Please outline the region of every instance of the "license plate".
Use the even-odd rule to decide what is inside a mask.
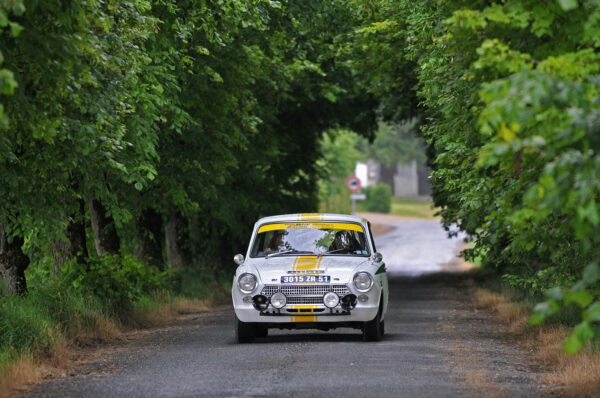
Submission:
[[[288,276],[281,276],[281,283],[330,283],[330,276],[326,275],[292,275]]]

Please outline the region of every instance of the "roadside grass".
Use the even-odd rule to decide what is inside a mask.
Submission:
[[[157,291],[148,296],[144,296],[133,305],[131,309],[121,318],[124,325],[129,328],[146,328],[159,325],[179,315],[183,315],[207,311],[215,302],[210,299],[206,299],[179,297],[172,297],[168,291]]]
[[[423,202],[392,198],[392,204],[390,214],[401,216],[415,217],[420,218],[430,219],[434,219],[439,218],[434,214],[439,210],[433,207],[432,203],[428,202]]]
[[[391,209],[389,214],[393,215],[429,219],[437,219],[440,218],[434,214],[440,209],[434,208],[432,203],[428,201],[406,200],[408,199],[391,198]],[[368,211],[363,201],[357,201],[357,212],[368,212]]]
[[[172,290],[156,290],[130,303],[126,309],[116,310],[100,298],[74,289],[66,290],[57,283],[49,283],[42,286],[33,286],[26,297],[0,298],[0,397],[9,397],[24,386],[35,384],[50,376],[62,373],[71,366],[73,354],[79,348],[96,346],[121,340],[127,330],[163,325],[180,315],[206,311],[212,306],[226,302],[229,297],[229,278],[203,278],[187,273],[174,281]]]
[[[597,344],[588,346],[576,355],[567,355],[564,351],[563,344],[569,333],[569,326],[574,318],[570,309],[563,311],[545,324],[537,326],[530,326],[529,319],[535,303],[531,300],[523,298],[519,293],[505,287],[498,290],[486,288],[476,288],[473,295],[476,306],[492,311],[500,323],[506,328],[506,332],[516,337],[528,351],[532,353],[535,361],[543,365],[547,371],[544,381],[549,384],[563,386],[565,395],[577,397],[600,397],[600,348]]]

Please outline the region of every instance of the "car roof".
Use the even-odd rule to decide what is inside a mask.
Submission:
[[[286,221],[286,222],[307,221],[343,221],[356,222],[366,224],[367,220],[361,217],[345,214],[323,213],[298,213],[294,214],[276,215],[262,218],[257,221],[257,224],[261,224]]]

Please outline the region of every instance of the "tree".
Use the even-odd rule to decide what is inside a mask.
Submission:
[[[576,352],[594,333],[592,325],[598,320],[598,284],[600,280],[598,241],[600,220],[597,210],[598,184],[598,87],[600,32],[598,3],[593,1],[560,1],[541,4],[533,0],[517,0],[498,3],[453,1],[437,3],[391,0],[383,3],[375,21],[361,30],[375,36],[381,59],[391,57],[401,69],[411,64],[421,104],[422,132],[427,142],[435,205],[440,206],[445,226],[455,223],[474,238],[474,247],[464,252],[468,258],[481,255],[486,265],[497,269],[506,281],[527,291],[536,298],[545,291],[549,300],[539,306],[535,321],[541,321],[556,311],[562,303],[575,303],[581,307],[584,317],[564,346],[568,352]],[[394,45],[397,30],[401,45]]]
[[[394,167],[399,163],[405,163],[414,160],[421,164],[425,162],[425,152],[422,138],[417,135],[417,119],[406,120],[408,121],[390,124],[382,121],[378,123],[377,136],[371,145],[365,147],[367,157],[375,160],[388,167]]]
[[[151,29],[151,19],[146,16],[149,4],[142,2],[126,2],[115,8],[109,5],[75,2],[65,6],[59,1],[32,3],[27,12],[17,19],[23,30],[18,38],[3,38],[7,66],[15,71],[16,88],[14,95],[4,103],[9,125],[2,131],[0,172],[3,177],[0,211],[7,237],[22,241],[25,236],[36,245],[52,240],[79,239],[70,243],[71,248],[83,247],[80,234],[65,234],[71,222],[81,222],[81,200],[89,196],[110,205],[113,215],[118,213],[110,186],[120,182],[141,187],[153,170],[152,162],[157,131],[153,126],[155,119],[150,105],[158,96],[154,90],[138,91],[138,74],[146,61],[139,45]],[[72,249],[71,255],[80,249]],[[14,262],[20,262],[18,254]]]

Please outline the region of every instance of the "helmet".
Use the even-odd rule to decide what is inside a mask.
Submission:
[[[348,250],[352,249],[354,240],[352,235],[351,235],[349,231],[348,231],[342,230],[344,231],[340,231],[336,232],[334,239],[334,245],[336,249],[344,249]]]

